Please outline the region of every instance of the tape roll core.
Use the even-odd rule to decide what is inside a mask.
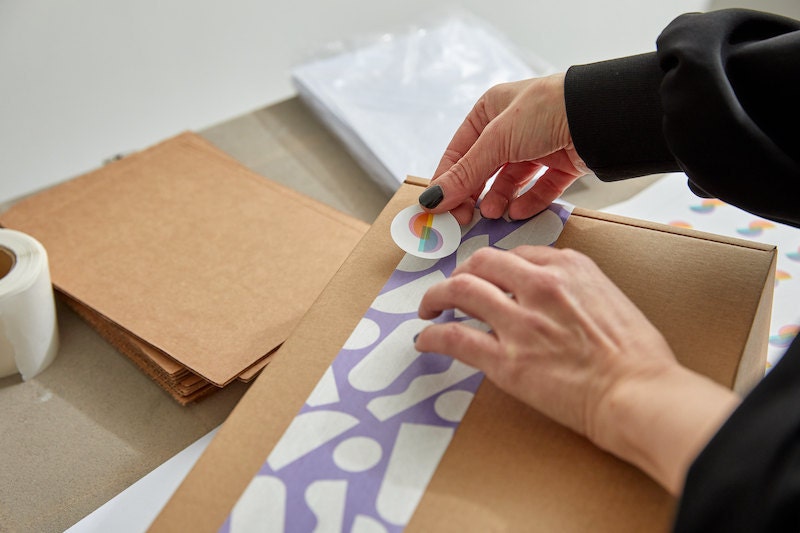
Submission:
[[[14,267],[16,263],[16,254],[12,251],[0,245],[0,279],[4,278],[5,276],[9,274]]]

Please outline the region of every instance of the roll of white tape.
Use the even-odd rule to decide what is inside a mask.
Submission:
[[[0,378],[19,372],[25,380],[32,378],[47,367],[55,358],[58,348],[58,333],[53,292],[50,278],[46,251],[42,245],[32,237],[14,230],[0,228]]]

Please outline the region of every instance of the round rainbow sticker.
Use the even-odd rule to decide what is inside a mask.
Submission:
[[[391,235],[396,244],[406,252],[415,256],[428,259],[435,259],[445,257],[451,254],[458,248],[461,238],[460,226],[456,220],[449,212],[434,215],[426,212],[418,205],[413,205],[398,213],[391,224]]]

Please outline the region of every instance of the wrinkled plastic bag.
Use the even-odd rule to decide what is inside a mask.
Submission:
[[[354,46],[329,45],[328,50],[338,48],[340,52],[316,58],[292,69],[292,80],[301,98],[341,140],[362,168],[390,195],[397,189],[408,174],[431,178],[442,155],[454,133],[474,104],[485,91],[495,84],[548,74],[553,71],[545,62],[528,53],[523,61],[520,53],[498,33],[477,18],[461,14],[449,17],[430,27],[414,27],[403,33],[388,33]]]

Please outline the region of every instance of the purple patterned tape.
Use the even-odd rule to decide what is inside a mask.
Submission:
[[[416,352],[412,338],[430,322],[419,319],[416,308],[427,288],[450,275],[455,266],[484,245],[507,249],[523,244],[550,245],[556,240],[571,210],[555,203],[534,218],[523,222],[481,219],[477,213],[473,224],[462,229],[462,242],[455,254],[436,260],[405,256],[372,304],[223,524],[220,532],[271,531],[345,531],[353,533],[401,532],[412,516],[436,468],[484,376],[475,369],[441,354]],[[457,311],[447,311],[435,321],[460,321],[485,331],[487,326]]]

